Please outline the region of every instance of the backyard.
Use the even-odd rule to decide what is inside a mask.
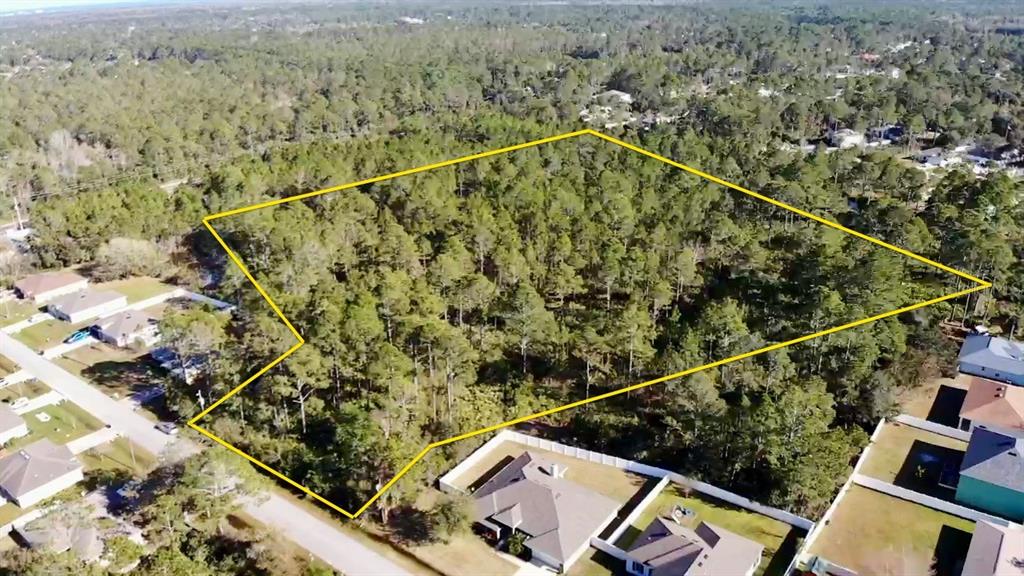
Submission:
[[[162,282],[156,278],[146,277],[135,277],[122,280],[118,280],[104,283],[96,284],[95,288],[101,290],[110,290],[118,292],[125,296],[129,304],[136,302],[174,290],[174,286]]]
[[[959,373],[955,378],[938,377],[927,380],[919,386],[904,393],[899,399],[902,412],[906,414],[955,428],[959,422],[959,412],[969,386],[969,377]]]
[[[862,465],[859,473],[912,490],[948,500],[953,500],[956,490],[939,484],[954,485],[967,444],[959,440],[894,422],[884,424]]]
[[[695,513],[683,523],[693,529],[701,522],[707,522],[764,545],[763,557],[756,574],[782,575],[797,551],[797,540],[804,536],[804,532],[785,523],[752,511],[747,510],[685,488],[671,482],[638,516],[614,545],[626,550],[656,516],[670,517],[674,508],[678,506]]]
[[[127,439],[122,436],[112,441],[77,455],[87,470],[109,470],[114,471],[123,470],[135,477],[142,477],[153,469],[157,463],[157,457],[145,450],[133,444]]]
[[[0,379],[19,370],[19,367],[16,363],[4,356],[0,355]]]
[[[938,576],[958,576],[963,563],[974,527],[974,522],[854,485],[844,497],[828,524],[813,543],[809,552],[862,574],[871,574],[879,576],[902,576],[908,574],[934,574]]]

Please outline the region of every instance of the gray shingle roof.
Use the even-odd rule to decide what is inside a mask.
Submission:
[[[16,282],[15,287],[23,294],[27,297],[34,297],[38,294],[47,292],[87,280],[79,275],[72,272],[53,272],[51,273],[43,273],[28,276]]]
[[[961,364],[965,362],[985,367],[997,372],[1016,375],[1024,375],[1024,344],[1003,338],[981,334],[973,334],[966,337],[959,354],[958,359]]]
[[[120,299],[125,299],[124,295],[117,292],[86,289],[56,298],[50,302],[50,306],[66,314],[71,315],[83,311]]]
[[[524,545],[563,563],[573,553],[588,542],[591,536],[621,506],[618,502],[563,478],[551,476],[551,464],[532,452],[525,452],[508,464],[474,493],[477,521],[494,521],[532,536]]]
[[[999,576],[1024,575],[1024,568],[1016,564],[1020,558],[1024,558],[1024,530],[1020,525],[1001,526],[985,521],[977,521],[962,572],[963,576]]]
[[[0,488],[13,497],[17,498],[66,474],[83,466],[66,446],[58,445],[47,439],[43,439],[25,447],[18,451],[0,459]]]
[[[25,420],[6,404],[0,404],[0,433],[9,432],[7,431],[13,430],[25,424]]]
[[[1024,438],[1016,438],[1004,435],[979,426],[973,432],[961,466],[961,475],[1024,493]]]
[[[763,549],[762,545],[717,526],[703,522],[693,530],[664,517],[656,517],[636,539],[627,551],[629,557],[650,567],[652,576],[717,576],[730,574],[743,575],[760,560]]]
[[[103,333],[118,340],[125,338],[130,338],[155,322],[155,318],[149,314],[138,310],[124,310],[97,322],[97,324]]]

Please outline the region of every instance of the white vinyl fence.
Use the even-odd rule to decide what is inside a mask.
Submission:
[[[974,521],[986,520],[998,525],[1007,526],[1011,524],[1008,520],[951,502],[897,486],[893,484],[859,474],[855,474],[852,478],[855,484],[888,495]]]
[[[970,442],[971,433],[916,417],[905,414],[900,414],[893,419],[902,424],[966,442]]]
[[[464,492],[453,483],[460,475],[486,457],[492,450],[505,441],[509,441],[594,463],[598,463],[635,473],[657,478],[667,478],[671,481],[720,500],[770,517],[790,525],[806,530],[811,530],[815,524],[810,520],[783,510],[764,505],[739,495],[668,470],[602,453],[571,446],[505,429],[498,433],[458,465],[439,479],[439,484],[442,491],[449,492]]]

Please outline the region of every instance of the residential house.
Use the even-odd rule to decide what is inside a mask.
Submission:
[[[933,147],[919,152],[915,157],[917,161],[927,167],[945,167],[961,162],[961,157],[948,154],[947,151],[940,147]]]
[[[29,299],[41,304],[61,296],[86,289],[89,281],[80,275],[70,272],[52,272],[32,275],[17,281],[14,286],[15,292],[20,298]]]
[[[0,404],[0,445],[3,445],[15,438],[22,437],[29,433],[26,423],[23,418],[19,415],[7,404]]]
[[[98,529],[89,518],[79,522],[70,521],[61,522],[61,520],[53,518],[52,513],[22,525],[17,525],[13,528],[31,549],[41,550],[56,554],[71,551],[78,559],[89,563],[94,562],[102,556],[104,549],[104,544],[100,537]]]
[[[836,147],[842,149],[847,149],[859,146],[864,146],[866,142],[865,134],[846,128],[838,130],[832,130],[828,132],[827,139],[830,146]]]
[[[125,296],[116,292],[87,289],[57,298],[49,303],[48,310],[53,317],[72,323],[77,323],[92,318],[112,313],[128,304]]]
[[[626,571],[636,576],[717,576],[722,575],[751,576],[760,564],[763,550],[762,545],[714,525],[702,521],[695,530],[684,526],[669,518],[656,517],[634,541],[627,552]]]
[[[971,334],[966,337],[959,354],[958,361],[958,370],[962,373],[1005,382],[1024,387],[1024,344],[1014,341],[986,334]]]
[[[1014,436],[1024,436],[1024,388],[978,377],[969,377],[969,389],[961,407],[959,424],[960,430],[973,431],[976,426],[981,425],[998,432]]]
[[[565,572],[588,548],[591,538],[599,534],[615,517],[620,504],[611,499],[563,478],[566,469],[558,464],[549,462],[528,451],[515,458],[478,489],[474,493],[476,523],[497,540],[503,540],[517,532],[527,535],[524,545],[532,553],[532,560],[559,572]]]
[[[961,466],[956,492],[956,500],[974,508],[986,511],[1006,519],[1017,521],[1024,519],[1024,439],[999,433],[980,426],[974,429]]]
[[[66,446],[55,444],[48,439],[41,439],[0,460],[0,493],[21,507],[27,507],[50,497],[75,484],[83,479],[83,465]]]
[[[1014,524],[1003,526],[985,521],[978,521],[975,527],[961,574],[965,576],[1020,576],[1024,572],[1024,527]]]
[[[126,347],[136,342],[141,342],[148,347],[159,341],[158,326],[156,318],[142,311],[134,310],[123,310],[112,315],[101,319],[94,326],[94,334],[100,339],[115,346]]]
[[[609,103],[617,102],[624,105],[629,105],[633,103],[633,98],[631,94],[617,90],[609,90],[598,94],[593,97],[596,101]]]

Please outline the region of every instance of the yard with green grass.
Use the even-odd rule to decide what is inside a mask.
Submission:
[[[13,521],[32,510],[32,507],[26,508],[22,508],[11,502],[6,502],[0,506],[0,527]]]
[[[93,325],[93,320],[72,324],[54,318],[26,328],[14,334],[15,338],[36,351],[40,351],[62,343],[64,339],[77,330]]]
[[[158,461],[157,457],[136,445],[132,444],[125,437],[121,437],[78,455],[87,470],[123,470],[137,477],[144,476],[155,468]]]
[[[708,522],[759,543],[765,547],[762,561],[756,574],[782,574],[796,552],[796,540],[804,535],[803,531],[774,519],[686,489],[671,482],[641,513],[615,544],[618,548],[627,549],[654,518],[660,515],[671,517],[671,512],[677,505],[693,511],[694,515],[686,524],[693,529],[701,522]]]
[[[966,556],[975,523],[970,521],[861,487],[855,485],[844,497],[828,524],[812,544],[809,552],[862,574],[881,576],[901,576],[909,574],[934,574],[938,576],[956,576],[959,572],[958,566]],[[931,572],[934,560],[935,572]]]
[[[104,427],[103,423],[81,408],[69,401],[65,401],[59,404],[51,405],[22,415],[30,431],[28,435],[10,441],[6,447],[10,450],[14,450],[44,438],[48,438],[56,444],[63,444]],[[43,421],[38,417],[42,414],[46,414],[49,420]]]
[[[12,403],[17,399],[22,397],[31,399],[41,395],[51,390],[47,385],[35,379],[31,379],[26,381],[10,385],[0,390],[0,402],[5,403]]]
[[[944,466],[958,470],[967,446],[965,442],[902,424],[892,422],[884,424],[861,467],[859,473],[915,491],[950,500],[954,497],[954,490],[937,485]]]
[[[0,378],[16,372],[20,370],[20,367],[14,362],[8,358],[0,354]]]
[[[114,398],[123,398],[140,389],[165,384],[166,380],[164,373],[150,361],[145,351],[119,348],[98,342],[74,350],[55,360],[61,367],[82,378],[90,381],[99,389]]]
[[[484,458],[455,479],[454,484],[463,489],[477,487],[488,479],[502,467],[525,451],[529,451],[553,463],[563,465],[566,470],[565,478],[622,503],[626,503],[649,482],[650,478],[621,470],[611,466],[587,461],[524,445],[513,441],[505,441],[498,445]]]
[[[162,282],[156,278],[144,277],[137,277],[119,280],[104,283],[96,284],[95,288],[101,290],[110,290],[118,292],[125,295],[129,304],[136,302],[174,290],[174,286]]]
[[[0,302],[0,327],[10,325],[24,320],[41,311],[42,307],[33,301],[17,299]]]

